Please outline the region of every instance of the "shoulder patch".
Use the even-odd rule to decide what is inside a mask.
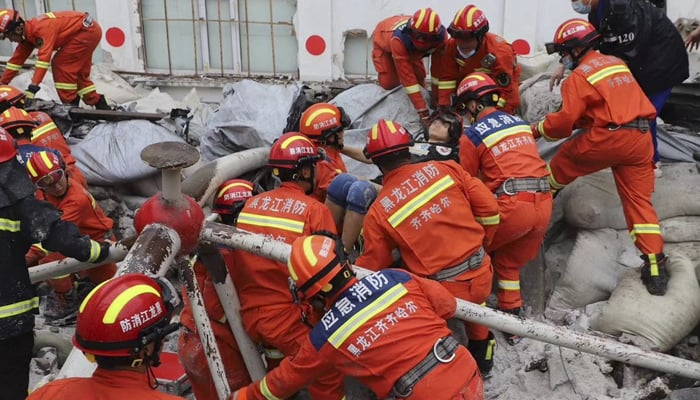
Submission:
[[[511,83],[511,79],[509,75],[504,72],[499,74],[496,77],[496,81],[499,86],[503,87],[507,87]]]
[[[481,66],[488,68],[492,67],[495,63],[496,61],[496,57],[495,55],[491,53],[487,53],[484,57],[481,62]]]

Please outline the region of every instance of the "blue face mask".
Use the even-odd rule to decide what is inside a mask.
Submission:
[[[592,11],[592,7],[589,0],[588,4],[584,4],[583,0],[574,0],[576,1],[572,1],[572,7],[574,11],[580,14],[588,14]]]
[[[560,61],[563,65],[565,70],[573,70],[574,68],[574,64],[573,60],[571,56],[568,55],[566,56],[561,57]]]

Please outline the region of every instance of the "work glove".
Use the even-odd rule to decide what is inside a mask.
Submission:
[[[31,84],[30,84],[25,92],[26,97],[29,99],[34,99],[36,93],[41,89],[39,85]]]
[[[93,263],[98,264],[102,262],[109,256],[112,243],[106,241],[104,242],[99,242],[100,248],[100,253],[97,258],[93,261],[92,260]]]

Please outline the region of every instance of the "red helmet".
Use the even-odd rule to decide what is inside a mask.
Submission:
[[[340,278],[349,278],[353,275],[349,268],[349,263],[344,252],[342,242],[336,238],[325,234],[313,234],[309,236],[303,236],[296,238],[292,245],[287,265],[291,279],[294,283],[293,290],[304,298],[308,299],[321,292],[330,292],[333,288],[334,279],[341,274]]]
[[[11,107],[1,113],[0,114],[0,127],[4,128],[14,136],[24,135],[29,136],[34,128],[38,125],[31,115],[24,110],[16,107]]]
[[[27,169],[32,180],[38,187],[42,189],[54,184],[60,180],[65,174],[66,165],[60,154],[49,151],[40,151],[32,154],[25,164],[26,169]]]
[[[342,108],[329,103],[317,103],[306,109],[301,116],[300,123],[300,132],[315,141],[323,143],[331,136],[342,131],[349,126],[351,121]]]
[[[545,44],[546,50],[548,54],[569,52],[576,47],[588,47],[596,45],[601,37],[593,25],[584,19],[575,18],[566,21],[559,26],[555,33],[553,42]]]
[[[12,106],[16,106],[23,109],[26,97],[25,93],[18,89],[13,86],[7,85],[0,85],[0,112],[5,110]]]
[[[269,153],[268,166],[270,167],[295,170],[306,164],[314,163],[322,159],[315,144],[307,137],[298,132],[289,132],[284,134],[273,143]]]
[[[23,21],[19,14],[16,10],[6,9],[0,9],[0,39],[4,39],[7,32],[12,31]]]
[[[406,149],[412,145],[413,141],[409,133],[399,124],[393,121],[381,119],[369,130],[367,138],[367,143],[363,151],[366,157],[372,159],[398,151]]]
[[[238,213],[247,199],[254,195],[254,184],[249,181],[241,179],[233,179],[227,181],[220,185],[216,192],[216,196],[213,203],[212,211],[221,215],[234,215]]]
[[[491,100],[497,102],[500,97],[500,89],[490,76],[481,72],[475,72],[466,76],[460,83],[457,89],[455,97],[452,100],[452,107],[459,109],[464,109],[466,106],[466,102],[470,100],[478,100],[488,95],[491,95]]]
[[[458,11],[447,30],[452,37],[459,39],[468,39],[472,37],[482,38],[489,30],[489,23],[483,11],[474,5],[467,5]]]
[[[417,47],[423,48],[432,47],[442,42],[445,37],[445,30],[441,23],[440,19],[437,13],[430,8],[422,8],[415,12],[408,22],[406,30],[413,44]]]
[[[173,308],[180,303],[173,287],[163,278],[152,278],[142,274],[134,273],[113,278],[100,284],[87,295],[80,305],[73,345],[84,352],[100,356],[123,357],[133,356],[149,343],[158,342],[165,336],[177,329],[178,324],[170,324]]]
[[[0,127],[0,163],[3,163],[12,159],[16,157],[17,153],[15,139],[4,129]]]

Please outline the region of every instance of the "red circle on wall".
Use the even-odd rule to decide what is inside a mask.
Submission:
[[[517,55],[525,55],[530,53],[531,49],[530,45],[529,44],[526,40],[522,39],[516,39],[512,44],[514,51]]]
[[[109,45],[113,47],[121,47],[125,42],[125,35],[123,31],[119,28],[115,27],[111,27],[105,32],[105,37]]]
[[[312,35],[307,38],[305,46],[308,52],[312,55],[316,56],[320,55],[325,52],[326,46],[326,42],[321,36],[317,35]]]

